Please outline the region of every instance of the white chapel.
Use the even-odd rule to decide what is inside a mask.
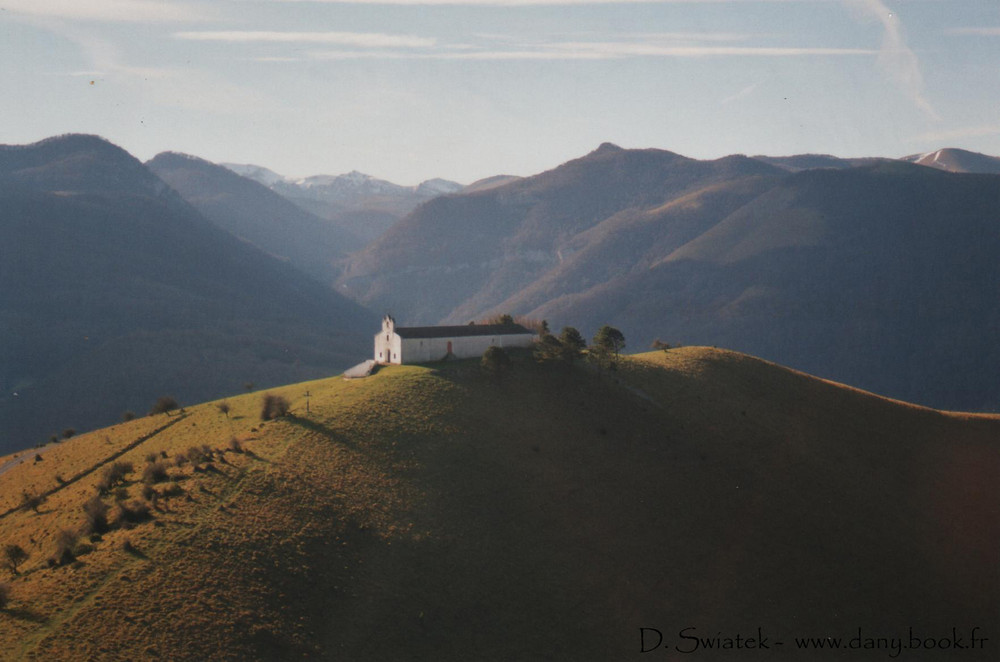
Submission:
[[[505,348],[530,348],[538,336],[532,331],[518,324],[473,324],[453,326],[398,327],[390,314],[383,318],[381,331],[374,337],[374,359],[376,363],[385,364],[421,363],[453,358],[457,359],[480,357],[490,345]]]

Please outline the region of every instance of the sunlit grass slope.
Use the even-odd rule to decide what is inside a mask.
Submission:
[[[334,378],[271,390],[291,401],[292,416],[261,423],[259,392],[230,399],[228,419],[214,403],[134,421],[75,438],[0,475],[0,511],[19,505],[23,492],[49,495],[36,512],[21,509],[0,517],[0,543],[20,544],[31,555],[10,582],[10,604],[0,614],[0,648],[7,659],[612,660],[638,656],[640,627],[657,627],[669,636],[692,625],[706,633],[764,628],[774,637],[854,635],[860,626],[875,636],[905,636],[907,627],[942,636],[955,627],[993,627],[1000,604],[1000,487],[1000,418],[925,410],[803,375],[739,354],[700,347],[630,357],[619,370],[601,374],[579,367],[537,365],[523,356],[499,383],[481,374],[476,361],[387,368],[364,380]],[[143,498],[142,472],[151,454],[170,466],[148,521],[113,528],[98,539],[81,538],[75,563],[49,568],[59,530],[79,527],[103,471],[114,461],[133,463],[122,494],[103,497],[131,504]],[[176,465],[176,458],[206,444],[213,456]],[[995,648],[963,654],[963,659],[993,659]]]

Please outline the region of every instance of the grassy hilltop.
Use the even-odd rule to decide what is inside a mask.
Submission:
[[[2,659],[78,659],[607,660],[639,657],[639,627],[656,627],[675,642],[679,629],[693,625],[704,635],[762,630],[790,646],[795,636],[905,636],[909,627],[925,636],[946,636],[953,628],[985,627],[991,648],[962,652],[961,659],[994,659],[1000,639],[995,617],[1000,609],[1000,417],[946,413],[892,401],[729,351],[686,348],[629,357],[618,371],[605,373],[520,359],[500,383],[484,376],[474,361],[386,368],[364,380],[327,379],[270,390],[289,399],[293,415],[262,423],[260,393],[231,398],[228,418],[212,403],[133,421],[76,437],[8,469],[0,480],[0,544],[18,544],[31,556],[8,581],[10,601],[0,615]],[[111,530],[71,545],[76,560],[49,568],[61,529],[78,529],[104,471],[117,462],[131,462],[122,493],[104,495]],[[167,479],[147,485],[141,479],[152,455],[166,467]],[[115,500],[122,497],[126,515],[141,520],[141,503],[151,504],[151,518],[121,525]],[[17,508],[25,493],[48,495],[36,511]],[[675,659],[666,649],[650,658]]]

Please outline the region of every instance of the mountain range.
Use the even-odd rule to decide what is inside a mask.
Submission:
[[[269,188],[305,210],[329,221],[344,230],[353,233],[362,244],[371,241],[420,204],[436,196],[458,192],[464,188],[461,184],[439,178],[427,180],[415,186],[403,186],[355,171],[341,175],[316,175],[297,179],[285,177],[266,168],[250,164],[223,163],[221,165],[244,177],[251,179]]]
[[[95,136],[70,135],[30,145],[0,147],[0,229],[5,239],[0,245],[0,338],[0,447],[10,449],[32,446],[68,428],[88,429],[118,420],[126,409],[143,414],[158,396],[170,395],[184,404],[240,391],[248,381],[262,386],[333,374],[369,352],[369,331],[377,321],[371,313],[278,259],[210,222],[143,164],[121,149]]]
[[[703,162],[660,150],[626,150],[607,143],[590,154],[543,173],[484,190],[431,199],[349,259],[338,288],[377,312],[390,311],[405,324],[460,323],[505,312],[547,320],[553,328],[575,325],[588,335],[607,322],[619,326],[633,349],[644,349],[656,338],[672,343],[705,343],[739,349],[816,374],[899,398],[945,408],[988,409],[1000,406],[1000,351],[996,331],[1000,326],[1000,223],[1000,178],[992,174],[945,172],[899,160],[873,159],[858,161],[810,156],[767,159],[734,156]],[[983,162],[956,150],[945,151],[966,164]]]
[[[508,312],[580,328],[588,337],[603,323],[619,326],[633,352],[657,339],[673,344],[709,344],[730,347],[882,394],[947,409],[994,410],[999,402],[1000,266],[1000,189],[995,158],[951,148],[902,159],[846,159],[824,155],[732,157],[703,161],[656,149],[633,150],[605,144],[589,154],[532,177],[494,176],[465,187],[432,179],[418,187],[401,187],[357,173],[290,180],[260,167],[220,166],[186,154],[164,153],[144,164],[101,138],[75,135],[0,149],[0,227],[8,238],[0,249],[0,332],[6,340],[0,352],[0,447],[35,445],[59,430],[108,424],[124,410],[143,411],[156,396],[167,394],[189,401],[226,395],[248,381],[263,385],[328,374],[367,357],[378,314],[393,313],[402,325],[466,322]]]
[[[192,156],[173,153],[162,153],[147,162],[146,166],[214,224],[280,259],[286,260],[301,271],[324,283],[332,283],[340,273],[336,265],[349,253],[361,247],[366,243],[354,232],[304,210],[289,200],[256,181],[238,175],[229,169]]]

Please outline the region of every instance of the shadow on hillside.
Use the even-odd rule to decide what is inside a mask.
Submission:
[[[21,607],[19,608],[8,608],[3,610],[4,613],[16,619],[41,624],[48,622],[49,618],[27,607]]]
[[[149,556],[147,554],[135,547],[130,544],[125,548],[125,552],[134,558],[145,560],[149,560]]]
[[[343,444],[350,447],[355,448],[356,444],[351,443],[346,437],[337,433],[329,427],[312,420],[295,416],[289,416],[283,419],[292,424],[321,435],[327,438],[331,441]]]

